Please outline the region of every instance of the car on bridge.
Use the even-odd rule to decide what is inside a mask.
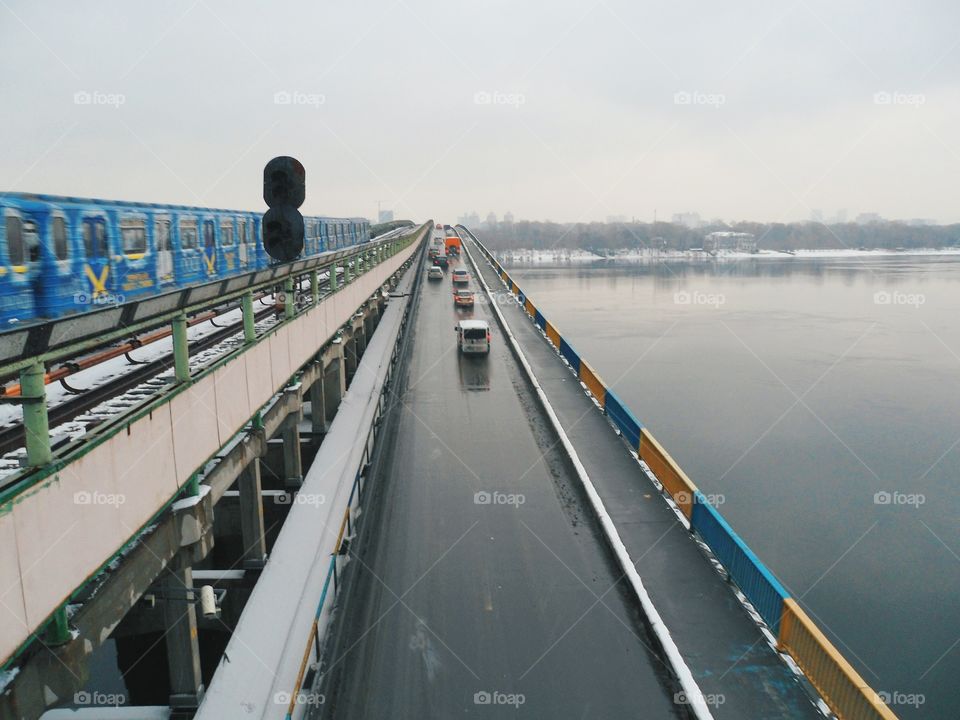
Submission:
[[[460,320],[455,329],[457,333],[458,349],[463,354],[489,354],[491,337],[489,325],[485,320]]]
[[[428,271],[428,280],[442,280],[444,276],[443,269],[438,265],[432,265]]]
[[[462,289],[456,289],[453,294],[454,303],[457,308],[461,307],[470,308],[474,307],[474,295],[473,291]]]
[[[451,278],[453,284],[467,284],[469,281],[469,275],[466,269],[458,268],[453,271]]]

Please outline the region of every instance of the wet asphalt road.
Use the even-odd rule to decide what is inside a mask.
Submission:
[[[361,536],[350,552],[341,603],[327,647],[324,673],[317,688],[325,698],[314,714],[326,718],[684,718],[684,707],[673,702],[676,688],[654,648],[628,584],[610,556],[576,480],[568,470],[489,308],[479,303],[472,312],[453,308],[449,271],[442,281],[423,282],[406,367],[394,389],[395,408],[375,468],[377,473],[365,502]],[[488,357],[461,357],[456,350],[454,325],[466,316],[490,321],[494,347]],[[481,298],[480,287],[471,277],[471,287]]]

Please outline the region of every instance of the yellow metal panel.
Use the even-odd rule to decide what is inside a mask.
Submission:
[[[685,474],[667,452],[646,428],[642,428],[641,433],[639,453],[640,457],[647,465],[688,518],[692,516],[693,496],[697,487]]]
[[[525,310],[531,317],[535,317],[536,313],[536,308],[528,297],[525,302]]]
[[[602,407],[605,400],[606,388],[601,379],[587,362],[581,358],[579,375],[580,379],[587,387]]]
[[[550,322],[551,321],[546,321],[545,331],[548,339],[558,350],[560,347],[560,335],[558,331]]]
[[[515,282],[511,280],[511,291],[514,295],[518,295],[520,291],[519,287]]]
[[[896,716],[877,694],[861,677],[792,598],[786,598],[784,602],[784,608],[780,626],[779,648],[789,653],[838,718],[842,720],[896,720]]]

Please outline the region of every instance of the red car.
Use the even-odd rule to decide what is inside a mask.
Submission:
[[[474,307],[474,295],[473,291],[461,289],[456,289],[453,294],[454,302],[457,307]]]

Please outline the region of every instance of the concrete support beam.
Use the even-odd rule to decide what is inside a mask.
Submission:
[[[188,712],[198,707],[203,696],[204,688],[202,680],[199,647],[197,633],[196,606],[192,603],[194,592],[191,566],[187,564],[183,567],[168,570],[162,580],[164,597],[163,610],[165,625],[165,638],[168,660],[168,670],[171,690],[170,705],[176,711]]]
[[[303,481],[303,473],[300,443],[299,424],[302,417],[302,408],[289,415],[285,421],[282,429],[284,478],[285,486],[291,488],[299,488]]]
[[[261,495],[260,461],[256,457],[243,470],[237,480],[239,496],[244,567],[250,569],[263,569],[267,554],[262,500]]]
[[[329,350],[325,352],[323,357],[324,367],[324,373],[322,381],[324,386],[322,414],[324,425],[324,432],[328,431],[342,398],[346,391],[346,366],[343,343],[336,342],[331,345]]]
[[[324,393],[324,377],[322,372],[319,377],[310,385],[309,396],[311,407],[311,431],[315,439],[326,433],[327,427],[324,410],[325,406]]]

